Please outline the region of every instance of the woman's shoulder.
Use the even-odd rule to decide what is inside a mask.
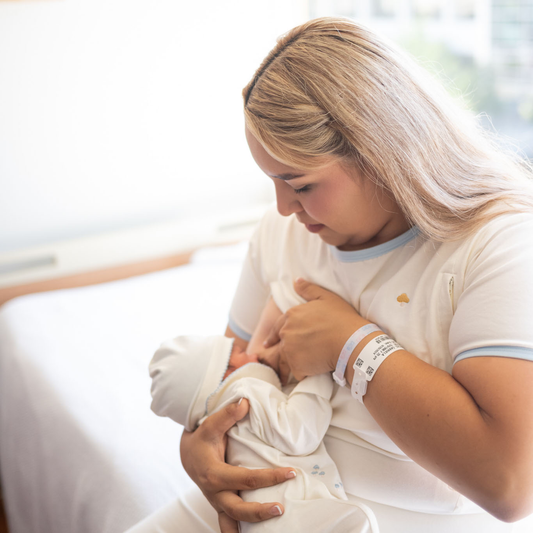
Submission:
[[[477,233],[482,237],[489,237],[501,232],[519,232],[525,230],[533,225],[533,211],[525,211],[521,212],[517,211],[513,211],[495,216],[480,227]]]
[[[484,224],[463,240],[455,243],[450,243],[443,248],[451,250],[450,259],[454,266],[451,271],[463,275],[466,285],[487,276],[496,276],[500,279],[515,275],[517,271],[530,271],[530,266],[533,262],[533,213],[527,212],[512,212],[495,217]]]
[[[475,250],[479,253],[486,249],[516,248],[518,246],[533,249],[533,212],[511,212],[494,217],[481,226],[469,236],[464,241],[468,248]]]

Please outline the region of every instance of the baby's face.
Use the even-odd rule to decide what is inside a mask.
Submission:
[[[258,358],[256,354],[248,354],[241,348],[235,345],[234,346],[230,358],[228,368],[224,376],[224,379],[237,369],[243,366],[248,363],[253,362],[258,362]]]

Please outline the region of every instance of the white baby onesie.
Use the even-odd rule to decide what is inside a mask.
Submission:
[[[246,398],[250,404],[250,413],[228,432],[228,444],[226,458],[229,464],[251,468],[291,467],[297,472],[296,478],[275,486],[240,492],[244,501],[265,502],[281,501],[285,508],[284,514],[278,518],[256,523],[241,523],[241,532],[246,533],[289,531],[313,531],[343,533],[376,533],[380,530],[372,512],[365,504],[348,501],[337,467],[327,452],[323,440],[331,421],[332,411],[330,400],[333,390],[333,382],[330,374],[308,377],[284,392],[278,377],[270,367],[257,363],[250,363],[238,369],[220,383],[221,369],[227,367],[233,340],[222,337],[179,337],[163,344],[154,356],[149,370],[153,379],[152,393],[153,399],[152,408],[156,414],[169,417],[191,429],[203,420],[204,415],[209,415],[242,398]],[[198,368],[204,371],[203,379],[198,380]]]

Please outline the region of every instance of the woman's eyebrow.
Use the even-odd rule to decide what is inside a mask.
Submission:
[[[285,181],[302,177],[306,174],[281,173],[283,174],[273,175],[271,177],[279,179],[286,180]]]

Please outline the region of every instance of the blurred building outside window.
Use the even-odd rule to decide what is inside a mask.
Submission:
[[[394,0],[375,0],[373,3],[373,13],[376,17],[380,18],[395,17],[397,13],[397,2]]]
[[[441,15],[441,4],[440,0],[412,0],[412,10],[414,17],[421,18],[439,18]]]
[[[448,90],[476,114],[487,128],[495,130],[512,146],[533,160],[533,0],[309,0],[309,13],[311,18],[322,16],[347,16],[372,28],[396,42],[443,81]]]

